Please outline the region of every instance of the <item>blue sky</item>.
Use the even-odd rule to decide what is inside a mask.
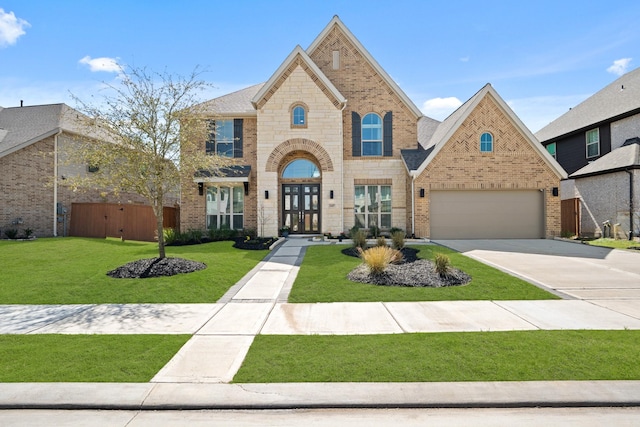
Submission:
[[[200,77],[216,86],[202,97],[211,98],[267,80],[296,45],[306,48],[336,14],[424,113],[441,121],[485,84],[490,82],[532,131],[536,131],[624,73],[640,66],[640,2],[635,0],[601,1],[524,0],[516,1],[384,1],[368,0],[224,1],[62,0],[0,0],[0,107],[18,106],[23,99],[26,105],[64,102],[74,107],[70,92],[84,99],[99,94],[101,83],[115,81],[114,62],[187,76],[197,65],[208,71]]]

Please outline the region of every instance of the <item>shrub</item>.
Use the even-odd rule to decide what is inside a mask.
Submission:
[[[226,227],[219,229],[207,229],[207,235],[210,240],[215,241],[230,240],[237,237],[237,231]]]
[[[361,229],[357,226],[353,226],[349,231],[349,237],[351,238]]]
[[[405,245],[405,235],[404,231],[398,229],[391,234],[392,243],[392,247],[399,250],[403,249]]]
[[[400,228],[396,227],[391,227],[389,231],[390,235],[393,235],[393,233],[398,232],[403,232],[403,236],[405,231]]]
[[[194,229],[189,229],[186,234],[187,240],[199,243],[202,241],[203,234],[202,230]]]
[[[379,246],[387,246],[386,238],[384,236],[380,236],[377,238],[376,245]]]
[[[382,273],[391,263],[396,263],[402,261],[402,253],[399,251],[386,246],[378,246],[362,251],[360,248],[360,256],[364,263],[368,268],[371,273],[376,274]]]
[[[245,228],[244,230],[243,228],[242,235],[245,236],[249,236],[251,240],[257,237],[257,230],[253,228]]]
[[[180,240],[179,239],[179,233],[176,229],[172,228],[164,228],[163,231],[164,241],[166,245],[170,245],[175,243]]]
[[[352,243],[354,247],[364,249],[366,246],[366,233],[362,230],[358,229],[356,232],[351,234]]]
[[[450,258],[446,255],[442,254],[435,254],[434,263],[434,268],[436,272],[440,277],[444,277],[448,274],[451,264]]]
[[[369,228],[369,234],[374,238],[375,238],[379,237],[380,233],[380,228],[374,225],[371,225]]]
[[[18,230],[16,229],[6,229],[4,232],[4,233],[8,239],[16,239],[16,238],[18,234]]]
[[[33,230],[29,228],[27,228],[23,230],[23,233],[26,239],[29,239],[32,234],[33,234]]]

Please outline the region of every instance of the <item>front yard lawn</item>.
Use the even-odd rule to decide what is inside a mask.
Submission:
[[[501,381],[576,380],[640,380],[640,366],[637,362],[640,351],[640,330],[611,331],[552,331],[485,332],[344,336],[288,336],[260,335],[256,337],[241,368],[232,381],[239,383],[318,382],[414,382]]]
[[[0,335],[0,382],[148,382],[177,352],[191,336],[187,335]]]
[[[474,260],[452,250],[436,245],[422,245],[413,247],[420,250],[418,257],[432,260],[437,253],[445,254],[450,257],[452,266],[472,276],[472,280],[468,285],[437,288],[420,288],[379,286],[353,282],[347,279],[347,274],[360,263],[359,259],[342,254],[343,245],[330,245],[328,246],[313,246],[308,248],[289,297],[291,303],[340,302],[417,301],[462,300],[525,300],[558,299],[558,297],[529,283]]]
[[[640,243],[636,241],[622,240],[618,240],[610,238],[601,238],[595,240],[585,241],[590,245],[605,247],[619,249],[626,249],[632,247],[636,247],[636,248],[640,247]]]
[[[0,304],[75,304],[98,303],[209,303],[217,301],[225,292],[266,256],[268,250],[250,251],[235,249],[231,241],[216,242],[190,246],[166,247],[167,257],[177,257],[204,262],[208,267],[201,271],[167,277],[136,279],[119,279],[108,277],[105,272],[135,260],[157,257],[157,243],[122,241],[115,239],[71,238],[48,238],[31,241],[0,241]]]

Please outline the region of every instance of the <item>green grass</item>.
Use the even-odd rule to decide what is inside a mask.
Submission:
[[[129,262],[140,259],[157,257],[157,244],[144,242],[122,241],[114,239],[64,238],[50,238],[22,242],[0,241],[0,304],[68,304],[91,303],[196,303],[215,302],[234,284],[266,255],[268,251],[249,251],[234,249],[230,241],[166,248],[167,257],[179,257],[204,262],[209,268],[196,272],[167,277],[140,279],[117,279],[106,276],[106,272]]]
[[[640,331],[620,331],[543,331],[454,333],[341,336],[257,336],[241,368],[233,380],[239,383],[304,382],[416,382],[577,380],[640,380],[640,365],[637,361],[640,354]]]
[[[633,246],[640,247],[640,243],[635,241],[623,240],[619,240],[608,238],[601,238],[596,240],[586,241],[586,242],[591,245],[611,248],[622,249],[626,249]]]
[[[148,382],[173,356],[189,339],[190,335],[0,335],[0,382]]]
[[[289,302],[296,303],[330,302],[421,301],[456,300],[524,300],[557,299],[558,297],[522,280],[481,263],[449,249],[435,245],[426,245],[414,246],[420,250],[419,257],[433,260],[436,254],[446,254],[450,259],[453,266],[471,275],[472,281],[464,286],[432,288],[387,287],[353,282],[347,279],[347,274],[360,263],[359,259],[343,255],[340,250],[345,247],[340,245],[309,247],[305,256],[289,297]]]

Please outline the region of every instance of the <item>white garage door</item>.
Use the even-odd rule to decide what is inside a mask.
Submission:
[[[430,203],[431,239],[488,239],[511,238],[544,238],[544,203],[543,193],[537,190],[525,191],[479,191],[432,191],[430,195]]]

